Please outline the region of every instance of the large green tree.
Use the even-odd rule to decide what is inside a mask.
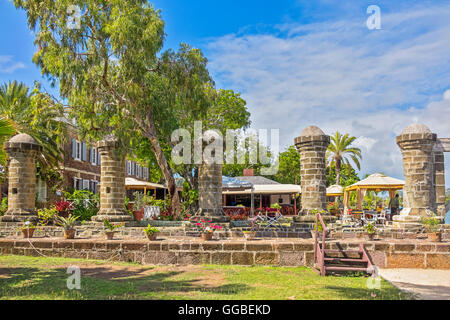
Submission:
[[[163,120],[175,109],[180,110],[189,106],[201,110],[209,105],[205,87],[214,85],[206,69],[206,60],[200,51],[183,46],[177,53],[170,51],[159,55],[164,43],[164,23],[160,16],[160,12],[145,0],[78,0],[74,1],[58,0],[14,0],[16,7],[25,9],[30,27],[34,32],[37,49],[34,55],[33,60],[55,85],[59,84],[60,96],[68,100],[83,135],[93,140],[99,140],[107,134],[114,134],[120,141],[125,153],[131,141],[144,137],[148,140],[168,187],[171,198],[172,212],[178,217],[181,213],[181,207],[172,170],[164,150],[161,134],[171,122]],[[68,23],[74,5],[79,7],[81,14],[70,19],[75,19],[76,25]]]
[[[300,185],[300,155],[298,151],[295,146],[291,146],[279,155],[279,169],[277,174],[273,176],[273,180],[283,184],[293,184]]]
[[[336,178],[335,183],[339,185],[342,183],[340,178],[342,165],[346,165],[349,169],[351,166],[351,159],[360,171],[360,164],[359,160],[362,159],[361,150],[358,148],[351,146],[356,139],[357,138],[348,134],[343,135],[337,131],[331,138],[331,142],[326,153],[326,157],[329,164],[335,167]]]

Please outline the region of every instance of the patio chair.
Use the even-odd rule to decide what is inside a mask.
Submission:
[[[363,226],[367,225],[370,223],[374,223],[376,224],[377,219],[378,215],[376,211],[365,211],[362,215],[361,219],[363,223]],[[372,218],[367,217],[368,215],[372,216]]]
[[[376,224],[381,225],[385,225],[387,220],[386,215],[386,209],[383,209],[380,214],[379,213],[377,219]]]

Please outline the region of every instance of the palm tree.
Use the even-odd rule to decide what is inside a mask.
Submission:
[[[7,140],[7,139],[15,133],[15,130],[12,124],[8,119],[4,118],[0,118],[0,166],[3,168],[6,161],[6,154],[2,147],[3,145]]]
[[[63,110],[61,106],[53,104],[48,95],[39,92],[37,87],[32,92],[25,84],[14,81],[0,85],[0,117],[9,121],[15,130],[11,135],[17,132],[29,134],[43,147],[43,151],[38,160],[40,167],[43,171],[50,168],[57,168],[63,151],[62,146],[65,124],[60,120]]]
[[[360,149],[355,147],[351,147],[351,145],[356,139],[356,137],[350,136],[347,134],[343,135],[337,132],[331,138],[331,142],[326,153],[327,161],[330,165],[335,165],[336,175],[336,184],[340,186],[340,173],[342,165],[345,164],[351,169],[350,158],[354,163],[360,171],[360,164],[359,159],[362,159],[361,153]]]

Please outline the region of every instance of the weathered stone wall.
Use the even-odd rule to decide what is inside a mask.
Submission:
[[[314,257],[314,246],[312,240],[260,241],[251,242],[241,241],[225,241],[205,242],[198,240],[174,240],[149,242],[144,240],[140,241],[135,240],[131,241],[123,240],[113,241],[93,240],[32,239],[26,240],[0,239],[0,255],[17,255],[59,257],[135,262],[147,265],[191,265],[206,264],[237,265],[312,266]],[[409,268],[450,269],[450,243],[439,244],[427,242],[394,241],[363,242],[374,264],[381,268]],[[360,241],[343,241],[338,243],[326,243],[326,249],[334,249],[353,250],[359,247]]]
[[[8,209],[5,215],[0,219],[3,221],[15,221],[36,220],[37,216],[35,210],[36,188],[36,163],[38,155],[42,152],[42,147],[30,136],[26,134],[18,134],[10,139],[3,147],[9,156],[8,177],[9,186],[8,187]]]
[[[120,222],[133,220],[124,208],[125,192],[125,167],[124,156],[119,154],[117,150],[118,144],[117,139],[110,137],[98,143],[97,147],[101,157],[100,205],[100,209],[96,217],[92,217],[93,221],[100,221],[107,220],[113,222]]]
[[[222,183],[222,165],[213,163],[213,164],[204,163],[199,166],[199,173],[198,175],[199,179],[198,183],[199,195],[199,215],[208,217],[212,222],[217,222],[229,220],[229,217],[226,217],[223,212]]]
[[[445,183],[445,163],[444,165],[445,160],[443,152],[434,152],[434,180],[435,194],[437,213],[440,216],[445,216],[447,211],[445,209],[446,192]]]
[[[326,210],[326,161],[325,157],[326,151],[330,143],[330,137],[324,134],[322,130],[315,126],[311,126],[303,130],[300,136],[295,139],[295,144],[300,154],[301,172],[301,189],[302,187],[301,202],[302,206],[301,213],[304,215],[311,215],[313,210]]]
[[[407,127],[397,139],[397,143],[402,151],[405,181],[404,193],[404,208],[412,208],[408,216],[425,216],[429,210],[435,210],[435,193],[433,177],[434,175],[434,156],[432,150],[437,138],[436,134],[432,133],[425,125],[414,124]]]

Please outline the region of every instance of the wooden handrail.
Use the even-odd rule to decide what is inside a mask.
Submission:
[[[316,216],[315,233],[315,242],[314,259],[315,263],[317,263],[320,269],[320,274],[324,277],[326,272],[325,269],[324,261],[325,259],[325,244],[326,234],[328,230],[319,212]],[[322,228],[322,246],[320,249],[318,238],[319,235],[318,230],[318,222],[320,221]]]

